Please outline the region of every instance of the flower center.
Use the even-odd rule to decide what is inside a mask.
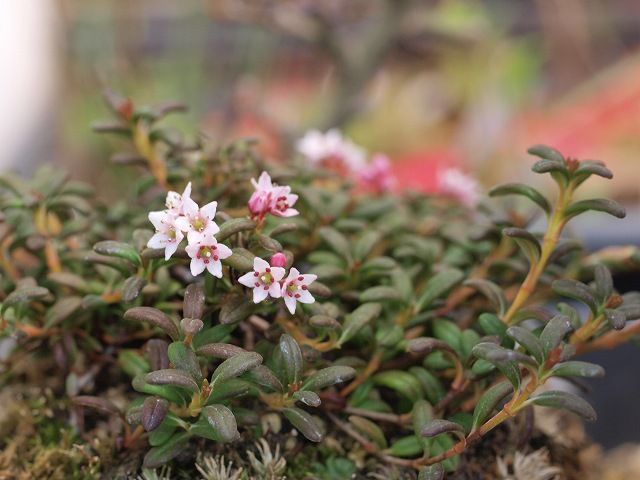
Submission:
[[[280,211],[284,211],[288,209],[289,207],[286,196],[279,196],[277,200],[275,205],[276,209]]]
[[[264,272],[260,277],[260,279],[264,285],[269,286],[273,282],[273,278],[271,274],[267,272]]]
[[[218,261],[219,257],[217,253],[217,248],[214,244],[213,246],[201,246],[198,251],[197,258],[203,260],[205,264],[208,264],[211,260]]]
[[[198,216],[193,219],[191,223],[193,228],[197,231],[201,231],[205,228],[206,224],[206,222],[202,217]]]

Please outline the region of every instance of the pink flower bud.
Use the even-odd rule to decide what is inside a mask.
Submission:
[[[273,255],[270,260],[270,265],[273,267],[285,267],[286,263],[286,258],[284,254],[280,252],[278,252]]]

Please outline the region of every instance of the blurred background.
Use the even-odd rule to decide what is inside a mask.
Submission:
[[[623,221],[611,221],[600,214],[589,215],[573,229],[589,248],[640,243],[640,1],[636,0],[270,0],[4,0],[0,5],[0,106],[0,169],[29,173],[39,164],[52,161],[100,187],[123,179],[119,169],[104,169],[114,148],[107,138],[91,133],[90,123],[108,115],[100,94],[106,86],[141,103],[181,99],[191,108],[188,114],[167,119],[178,131],[219,144],[238,137],[257,137],[261,152],[276,161],[290,155],[290,145],[308,129],[337,127],[370,152],[385,152],[391,158],[399,186],[431,190],[437,170],[455,165],[474,175],[486,188],[503,180],[540,182],[530,171],[531,159],[524,151],[535,142],[554,146],[570,157],[603,159],[616,175],[613,181],[594,180],[585,194],[613,197],[628,206],[629,216]],[[591,432],[608,446],[639,437],[620,412],[633,410],[640,388],[637,369],[606,377],[618,383],[596,389],[604,395],[594,400],[602,418]],[[631,347],[615,357],[603,356],[604,365],[638,360],[638,350]],[[617,279],[620,289],[640,288],[637,274]]]

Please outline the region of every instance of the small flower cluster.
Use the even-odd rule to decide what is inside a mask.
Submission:
[[[217,202],[211,202],[200,208],[191,198],[191,183],[189,183],[182,194],[172,191],[167,194],[166,201],[166,210],[150,212],[148,218],[156,229],[156,233],[152,236],[147,245],[151,248],[164,248],[166,261],[173,255],[186,235],[188,244],[185,250],[191,259],[190,267],[192,275],[197,276],[206,269],[213,275],[219,278],[222,276],[222,269],[221,260],[229,257],[233,252],[225,245],[218,243],[214,235],[220,230],[214,219],[216,214]]]
[[[222,260],[232,255],[231,249],[225,245],[218,242],[214,235],[220,230],[214,219],[218,202],[211,202],[200,208],[191,198],[191,183],[189,183],[182,194],[172,191],[166,195],[166,210],[150,212],[148,218],[157,230],[147,243],[148,248],[165,249],[165,261],[175,253],[179,245],[186,236],[188,243],[185,249],[191,259],[190,268],[193,277],[201,274],[205,269],[218,278],[222,277]],[[312,274],[302,274],[295,268],[291,268],[286,279],[286,257],[281,253],[275,253],[271,259],[271,264],[258,257],[254,259],[253,270],[238,279],[239,283],[253,289],[253,302],[258,303],[268,298],[283,298],[286,306],[291,314],[295,313],[297,303],[312,303],[316,301],[308,290],[309,285],[318,277]],[[252,218],[262,220],[268,214],[280,217],[291,217],[300,213],[292,207],[299,197],[291,192],[291,187],[273,184],[268,172],[262,172],[257,182],[251,179],[255,190],[250,199],[248,205]]]
[[[278,217],[290,217],[300,214],[297,210],[291,207],[296,203],[298,196],[291,193],[291,188],[288,186],[282,186],[272,183],[271,178],[267,172],[262,172],[257,182],[254,178],[251,181],[255,189],[248,203],[249,210],[253,219],[262,220],[268,213]]]
[[[304,303],[313,303],[315,300],[308,289],[309,285],[315,281],[317,276],[313,274],[302,274],[295,268],[291,268],[285,280],[286,268],[286,257],[281,253],[276,253],[271,257],[270,264],[257,256],[254,260],[253,271],[247,273],[238,279],[240,283],[253,290],[253,303],[258,303],[270,296],[274,298],[283,298],[286,306],[291,314],[295,313],[297,302]]]
[[[312,165],[330,169],[343,174],[347,174],[358,180],[364,188],[380,193],[392,190],[395,186],[395,180],[391,170],[391,164],[388,158],[382,154],[376,154],[368,162],[365,150],[344,137],[338,129],[332,129],[324,133],[317,130],[312,130],[306,133],[296,144],[297,149]]]
[[[463,204],[469,208],[473,208],[477,206],[481,198],[481,193],[479,184],[476,179],[457,168],[453,167],[438,172],[437,179],[438,190],[442,193],[453,197],[457,199]]]

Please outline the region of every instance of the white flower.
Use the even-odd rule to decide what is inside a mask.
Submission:
[[[167,211],[157,211],[149,213],[148,218],[155,227],[156,232],[149,240],[147,244],[149,248],[165,248],[165,260],[167,260],[174,254],[177,249],[178,245],[182,240],[185,237],[176,224],[176,217]]]
[[[206,269],[213,275],[219,278],[222,278],[222,269],[221,260],[227,258],[232,255],[232,251],[226,245],[218,243],[215,237],[209,233],[202,234],[192,231],[188,235],[188,245],[185,250],[191,259],[190,269],[193,276],[197,276]]]
[[[183,200],[182,215],[176,219],[176,225],[184,232],[194,233],[197,235],[188,238],[197,238],[197,236],[214,235],[220,230],[214,219],[216,214],[217,202],[211,202],[205,205],[201,209],[190,197]]]
[[[258,303],[270,296],[278,299],[281,295],[281,289],[280,282],[285,274],[285,269],[281,267],[272,267],[267,261],[255,256],[253,266],[253,271],[247,273],[239,278],[238,282],[245,286],[253,289],[253,299],[254,303]]]
[[[316,280],[317,276],[313,274],[307,274],[303,275],[295,268],[291,268],[287,279],[283,282],[282,287],[281,294],[290,313],[294,315],[296,308],[296,302],[298,302],[310,304],[316,301],[308,290],[309,284]]]
[[[296,146],[297,150],[309,160],[313,165],[321,165],[336,169],[346,168],[352,172],[356,172],[366,164],[366,153],[363,149],[344,137],[338,129],[332,129],[324,133],[318,130],[313,130],[309,131],[297,142]]]
[[[186,187],[182,194],[180,194],[174,191],[169,191],[167,194],[165,204],[168,212],[177,216],[182,215],[183,213],[183,206],[186,200],[190,198],[192,187],[191,182],[189,182]]]
[[[465,205],[470,208],[476,207],[480,200],[481,196],[479,183],[471,176],[466,174],[458,168],[448,168],[439,172],[437,178],[439,191],[445,194],[450,195],[456,198]]]

